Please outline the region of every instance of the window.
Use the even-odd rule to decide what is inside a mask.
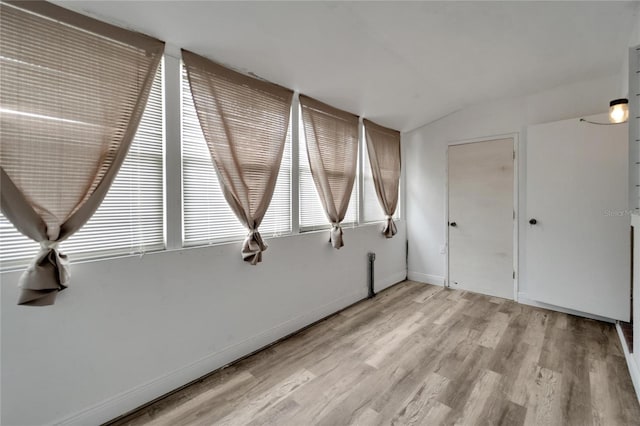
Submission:
[[[366,135],[363,130],[363,157],[363,218],[364,222],[372,222],[384,220],[386,215],[378,199],[376,192],[369,159],[366,141]]]
[[[162,65],[155,77],[146,107],[138,129],[125,160],[102,204],[85,226],[60,245],[62,252],[69,255],[72,261],[105,256],[139,253],[154,250],[159,250],[165,248],[164,225],[163,143],[164,135],[163,127],[164,119],[162,84],[163,74]],[[4,216],[0,215],[0,268],[26,266],[39,250],[39,244],[20,234]]]
[[[309,164],[306,148],[306,140],[302,120],[300,117],[299,124],[299,175],[300,231],[306,231],[318,229],[329,228],[331,225],[325,213],[314,183]],[[358,165],[352,193],[348,209],[342,224],[345,225],[357,225],[358,221],[359,179],[359,165]],[[299,117],[303,116],[300,112]]]
[[[186,69],[182,66],[182,154],[183,186],[183,245],[188,246],[227,241],[240,240],[246,236],[247,231],[241,224],[225,200],[197,115],[190,90]],[[263,237],[267,237],[290,233],[292,228],[291,221],[291,129],[289,129],[275,190],[268,210],[259,229]]]
[[[366,140],[366,133],[363,129],[363,142],[362,146],[363,152],[363,207],[363,218],[364,222],[373,222],[385,220],[386,216],[384,211],[378,199],[376,192],[369,159]],[[399,218],[400,204],[400,199],[398,199],[398,205],[393,216],[394,220]],[[399,198],[401,193],[399,192]]]

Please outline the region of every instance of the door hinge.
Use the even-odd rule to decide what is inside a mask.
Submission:
[[[515,161],[516,155],[516,153],[514,149],[513,154],[513,158]]]
[[[516,277],[516,274],[514,270],[513,272],[513,279],[517,278]]]

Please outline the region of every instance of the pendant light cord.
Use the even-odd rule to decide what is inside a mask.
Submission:
[[[579,122],[585,122],[590,124],[599,125],[613,125],[622,124],[625,122],[619,123],[604,123],[596,122],[584,119],[585,118],[580,118]]]

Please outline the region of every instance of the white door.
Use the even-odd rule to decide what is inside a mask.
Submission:
[[[513,284],[514,177],[514,138],[507,138],[449,146],[448,153],[449,249],[449,268],[448,279],[451,287],[512,299],[514,295]]]
[[[570,309],[614,319],[629,320],[630,278],[630,218],[628,214],[628,130],[626,124],[609,126],[589,124],[573,119],[531,126],[527,130],[526,183],[525,250],[526,282],[521,290],[527,298]],[[607,122],[607,115],[588,118],[600,122]]]

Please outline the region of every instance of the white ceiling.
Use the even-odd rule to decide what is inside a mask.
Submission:
[[[383,124],[403,131],[410,130],[468,105],[487,100],[533,93],[578,80],[619,73],[637,10],[637,2],[298,2],[82,1],[55,1],[65,7],[154,36],[174,46],[185,48],[244,72],[249,72]]]

